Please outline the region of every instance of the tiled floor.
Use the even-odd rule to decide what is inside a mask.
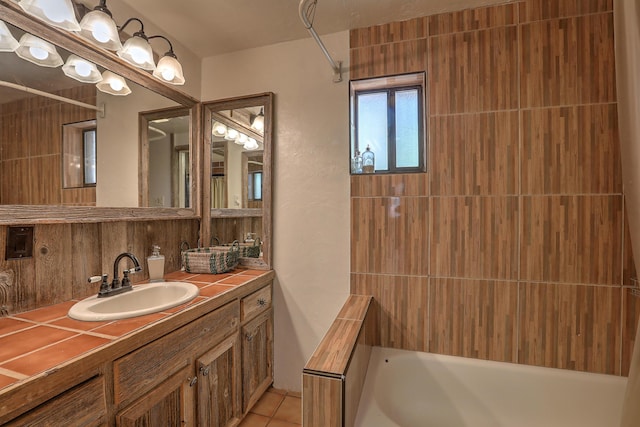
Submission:
[[[239,427],[301,427],[302,412],[301,399],[299,394],[284,391],[271,388],[258,401],[239,425]]]

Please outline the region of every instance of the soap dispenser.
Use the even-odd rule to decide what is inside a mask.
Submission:
[[[160,247],[156,245],[152,245],[152,256],[147,257],[147,261],[149,274],[149,278],[151,282],[159,282],[163,281],[164,273],[164,263],[165,259],[164,255],[160,255]]]

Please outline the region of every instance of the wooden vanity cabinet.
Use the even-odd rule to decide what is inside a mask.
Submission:
[[[246,413],[255,403],[273,382],[273,311],[271,307],[272,295],[272,287],[269,285],[241,299],[242,326],[241,330],[242,348],[242,374],[243,412]]]

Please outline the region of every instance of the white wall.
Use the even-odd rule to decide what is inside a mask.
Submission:
[[[300,40],[208,58],[203,61],[202,101],[206,101],[269,91],[275,93],[273,262],[276,273],[274,296],[275,318],[275,387],[296,391],[301,391],[301,370],[349,294],[349,248],[350,212],[349,205],[348,72],[344,76],[344,82],[332,83],[332,70],[316,44],[309,38]],[[322,37],[329,51],[348,68],[348,31]]]

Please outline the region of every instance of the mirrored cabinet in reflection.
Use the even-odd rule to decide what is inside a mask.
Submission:
[[[209,206],[207,219],[203,214],[203,221],[208,227],[203,234],[205,241],[227,243],[237,240],[242,243],[249,244],[258,241],[262,246],[260,256],[251,264],[256,267],[271,266],[271,166],[273,93],[262,94],[207,103],[203,103],[204,115],[204,160],[205,164],[203,188],[204,206]]]

